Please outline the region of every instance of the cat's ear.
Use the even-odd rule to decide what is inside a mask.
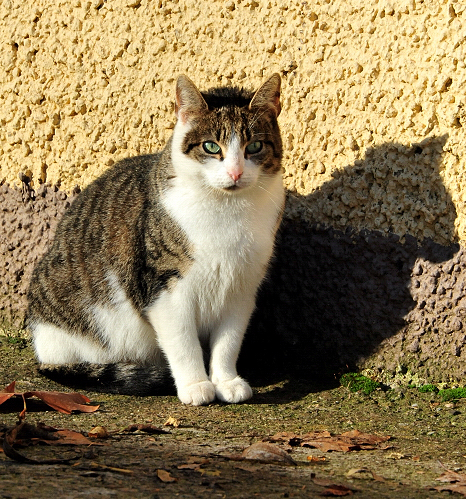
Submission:
[[[208,106],[201,94],[193,82],[185,75],[180,75],[177,80],[176,88],[175,112],[178,119],[185,123],[192,117],[206,112],[208,110]]]
[[[275,73],[256,91],[249,105],[249,109],[256,108],[270,108],[277,116],[281,113],[280,94],[281,79],[278,73]]]

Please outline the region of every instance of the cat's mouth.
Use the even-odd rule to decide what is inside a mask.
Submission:
[[[234,191],[239,190],[242,188],[239,185],[235,184],[224,188],[224,190],[231,192]]]

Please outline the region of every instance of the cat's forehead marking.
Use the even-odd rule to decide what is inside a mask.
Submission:
[[[224,106],[226,107],[218,109],[213,120],[209,120],[212,128],[211,133],[215,133],[216,139],[226,144],[230,142],[235,134],[240,142],[249,140],[251,133],[251,120],[249,115],[250,113],[245,109]]]

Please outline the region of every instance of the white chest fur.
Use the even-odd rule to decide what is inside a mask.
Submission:
[[[283,200],[283,190],[281,178],[269,178],[266,187],[253,186],[241,192],[231,194],[195,188],[191,185],[184,185],[181,179],[176,179],[174,185],[165,194],[163,202],[167,210],[184,231],[193,248],[193,264],[184,280],[196,296],[199,317],[197,326],[202,329],[207,327],[213,316],[217,316],[228,302],[240,293],[253,299],[257,287],[264,275],[273,250],[275,231]]]

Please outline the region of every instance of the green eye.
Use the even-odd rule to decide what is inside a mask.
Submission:
[[[246,146],[246,152],[249,154],[255,154],[261,151],[263,145],[261,141],[256,141],[251,143]]]
[[[207,141],[202,144],[202,146],[204,151],[209,154],[218,154],[221,150],[220,146],[214,142],[210,141]]]

